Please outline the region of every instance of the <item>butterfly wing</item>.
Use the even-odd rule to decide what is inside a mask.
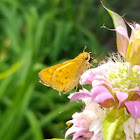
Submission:
[[[72,89],[77,85],[82,74],[86,69],[85,68],[85,63],[81,60],[74,60],[73,58],[73,60],[57,69],[54,74],[52,78],[53,86],[53,88],[57,89],[60,92],[65,91],[63,92],[67,92]]]
[[[64,65],[66,65],[68,62],[69,61],[65,62],[64,63],[52,66],[53,67],[46,68],[40,71],[38,75],[39,75],[40,81],[40,83],[45,84],[43,85],[48,86],[53,87],[52,82],[52,78],[54,74],[54,73],[56,70]]]

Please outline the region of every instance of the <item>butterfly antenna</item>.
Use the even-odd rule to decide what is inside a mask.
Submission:
[[[91,57],[91,59],[94,59],[94,55],[100,52],[98,51],[97,51],[93,53],[91,52],[89,52],[89,53]]]
[[[86,45],[83,50],[84,53],[87,47]]]
[[[97,51],[92,54],[94,55],[98,53],[100,52],[98,51]]]

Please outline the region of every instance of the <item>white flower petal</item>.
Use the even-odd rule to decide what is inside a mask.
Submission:
[[[94,119],[91,124],[89,130],[90,132],[94,132],[94,134],[100,133],[98,132],[102,130],[102,122],[105,116],[103,116],[100,118]]]
[[[139,118],[136,122],[134,131],[135,131],[136,134],[140,134],[140,121],[139,123],[140,119]]]
[[[133,118],[129,118],[126,122],[124,122],[123,126],[125,134],[126,134],[126,140],[132,140],[130,139],[134,140],[134,135],[133,137],[134,133],[135,121]]]
[[[103,135],[101,130],[100,133],[99,131],[96,135],[95,133],[90,140],[103,140]]]
[[[75,133],[76,132],[78,128],[77,127],[73,127],[73,126],[67,130],[65,134],[65,139],[71,134]]]

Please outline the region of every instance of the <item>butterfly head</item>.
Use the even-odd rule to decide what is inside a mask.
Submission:
[[[90,53],[86,52],[83,53],[84,56],[84,60],[89,62],[91,58],[91,57]]]
[[[83,59],[85,61],[89,62],[91,58],[90,53],[86,52],[84,52],[80,54],[75,58],[79,59]]]
[[[85,51],[87,47],[88,46],[85,46],[83,52],[84,53],[82,53],[78,56],[83,55],[85,57],[81,59],[83,59],[88,62],[91,63],[93,61],[94,57],[95,54],[99,53],[99,51],[93,52],[95,53],[89,52],[90,53],[86,52]]]

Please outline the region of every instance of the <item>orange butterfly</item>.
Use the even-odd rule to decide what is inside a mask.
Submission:
[[[88,69],[89,69],[91,65],[90,62],[92,58],[90,55],[90,53],[83,51],[84,52],[78,55],[78,56],[71,60],[64,62],[65,63],[55,65],[44,69],[39,72],[40,81],[43,85],[51,87],[59,91],[59,93],[60,95],[62,91],[63,92],[65,93],[71,90],[78,85],[81,75]]]

